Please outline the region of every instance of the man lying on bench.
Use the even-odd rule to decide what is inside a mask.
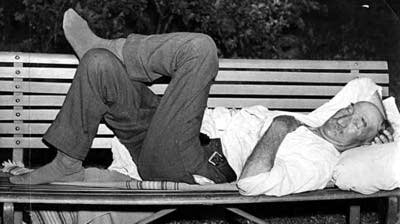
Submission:
[[[65,13],[63,26],[65,35],[80,59],[80,63],[64,103],[54,122],[43,137],[44,141],[58,149],[57,155],[52,162],[28,174],[10,177],[10,181],[15,184],[39,184],[57,181],[82,180],[84,171],[82,164],[89,150],[98,128],[100,121],[104,120],[121,142],[128,150],[138,168],[140,176],[145,180],[166,180],[190,183],[200,183],[207,182],[220,183],[238,181],[238,187],[245,194],[265,193],[255,189],[248,181],[260,175],[270,175],[265,178],[272,178],[274,169],[285,170],[284,175],[306,183],[311,177],[302,174],[302,170],[308,163],[296,165],[296,158],[307,158],[317,173],[321,174],[316,181],[321,185],[326,185],[330,179],[333,167],[337,161],[339,153],[350,148],[374,142],[381,143],[393,141],[379,96],[376,92],[371,95],[371,101],[359,101],[339,110],[324,123],[315,127],[290,115],[269,116],[266,107],[256,106],[229,113],[230,123],[214,144],[202,145],[199,136],[211,83],[218,71],[218,60],[216,47],[212,39],[204,34],[188,33],[174,33],[148,36],[132,34],[125,39],[109,40],[102,39],[93,34],[88,25],[77,13],[70,9]],[[169,76],[171,80],[164,94],[161,98],[153,93],[144,83],[153,81],[162,76]]]

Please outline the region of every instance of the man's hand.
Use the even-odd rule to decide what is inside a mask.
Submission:
[[[291,116],[283,115],[274,118],[270,126],[259,141],[257,143],[253,151],[247,159],[241,174],[240,179],[243,179],[247,177],[255,176],[261,173],[270,171],[273,167],[276,154],[281,143],[287,134],[297,129],[302,123]]]
[[[372,144],[383,144],[387,143],[395,141],[394,140],[394,138],[391,132],[387,130],[384,130],[373,139]]]
[[[373,139],[371,143],[374,144],[383,144],[395,141],[393,136],[394,130],[389,121],[388,120],[384,120],[383,124],[382,122],[382,127],[381,131],[379,131],[378,135]]]

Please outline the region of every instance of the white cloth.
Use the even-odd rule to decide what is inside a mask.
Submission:
[[[123,174],[131,177],[138,180],[142,180],[138,172],[138,170],[136,164],[134,163],[132,158],[129,152],[123,144],[119,141],[117,137],[114,137],[111,141],[111,148],[113,157],[113,161],[111,165],[107,168],[110,170],[116,171]]]
[[[273,168],[268,172],[247,178],[239,180],[237,184],[242,194],[249,195],[256,195],[263,194],[280,196],[292,193],[296,193],[318,189],[323,189],[331,178],[331,173],[339,158],[340,153],[335,149],[333,145],[311,132],[308,128],[302,126],[293,132],[287,135],[278,150]]]
[[[396,142],[386,143],[388,144],[376,144],[368,146],[355,148],[344,152],[340,157],[338,163],[334,169],[333,174],[333,179],[338,187],[343,190],[351,190],[365,194],[371,194],[381,190],[391,190],[400,186],[400,142]]]
[[[292,115],[303,122],[311,126],[312,126],[317,122],[312,119],[308,119],[307,115],[280,111],[272,111],[265,107],[259,105],[241,109],[241,110],[233,114],[229,120],[229,124],[226,125],[224,130],[218,129],[220,139],[221,137],[222,148],[223,152],[232,168],[238,177],[239,177],[247,159],[252,152],[256,144],[268,128],[273,120],[273,118],[279,115]],[[216,123],[219,123],[217,119]]]
[[[377,91],[381,94],[381,88],[368,78],[359,78],[351,81],[331,100],[307,115],[278,111],[271,111],[262,106],[254,106],[237,110],[231,110],[226,108],[206,109],[201,130],[212,138],[221,138],[223,152],[232,168],[239,177],[245,162],[257,143],[269,126],[275,116],[283,114],[293,115],[301,121],[313,127],[321,125],[339,109],[347,106],[352,102],[367,100]],[[322,188],[326,186],[332,175],[332,165],[336,163],[338,154],[332,151],[332,146],[319,138],[315,138],[314,134],[300,127],[296,132],[292,134],[289,140],[285,138],[277,154],[277,160],[275,166],[271,172],[240,180],[238,186],[243,194],[248,195],[264,194],[269,195],[283,195]],[[129,175],[125,167],[119,166],[122,164],[131,166],[130,170],[136,167],[130,157],[120,156],[114,158],[114,163],[108,168]],[[292,145],[301,145],[306,141],[309,147],[293,147]],[[122,144],[112,150],[126,150]],[[115,159],[130,160],[122,162]],[[310,180],[316,178],[321,180]]]

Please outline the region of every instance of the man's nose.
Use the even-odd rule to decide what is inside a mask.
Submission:
[[[344,116],[338,119],[338,124],[342,127],[347,127],[348,125],[351,121],[351,116]]]
[[[353,122],[358,129],[360,129],[364,127],[365,125],[363,121],[361,119],[357,118],[358,119],[354,119]]]

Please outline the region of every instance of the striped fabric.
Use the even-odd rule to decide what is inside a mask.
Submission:
[[[39,210],[30,211],[32,224],[78,224],[78,212],[74,211],[53,211],[45,210],[37,211]]]
[[[176,182],[164,181],[140,181],[132,179],[131,181],[126,181],[126,189],[137,190],[179,190],[180,183]]]
[[[64,185],[82,187],[108,188],[112,188],[132,190],[132,191],[139,190],[153,190],[190,191],[238,191],[235,183],[231,183],[211,184],[205,185],[189,184],[180,182],[162,181],[141,181],[133,179],[129,181],[115,182],[54,182],[51,184],[58,185]]]

